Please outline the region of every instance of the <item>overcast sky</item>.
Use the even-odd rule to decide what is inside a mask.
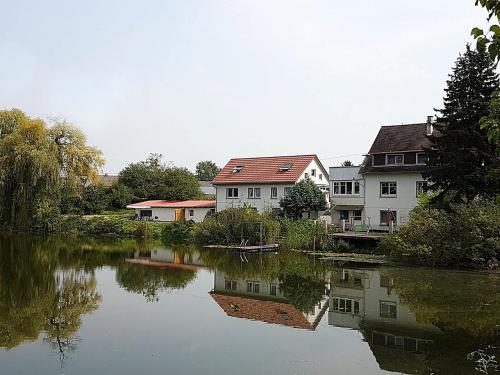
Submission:
[[[285,0],[127,1],[123,0],[47,1],[0,0],[0,108],[20,108],[32,117],[66,119],[86,131],[89,143],[102,149],[106,160],[105,172],[116,173],[128,163],[144,159],[151,152],[162,153],[167,161],[193,169],[198,160],[212,160],[222,166],[232,157],[317,153],[327,168],[348,159],[359,162],[368,150],[381,125],[422,122],[442,104],[443,90],[452,65],[470,37],[471,27],[485,24],[485,11],[474,6],[474,0],[429,0],[299,1]]]

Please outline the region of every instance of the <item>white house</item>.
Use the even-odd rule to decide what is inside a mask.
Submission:
[[[369,225],[372,229],[386,230],[391,220],[396,227],[408,221],[410,212],[418,204],[418,197],[427,183],[421,175],[426,167],[426,156],[422,148],[432,145],[427,136],[433,133],[432,119],[430,115],[426,123],[402,125],[382,126],[371,148],[360,167],[338,167],[330,168],[330,196],[332,207],[332,221],[337,224],[342,218],[352,225],[363,223]]]
[[[196,222],[202,222],[209,211],[215,211],[216,203],[214,200],[199,200],[177,201],[151,200],[127,205],[127,209],[134,209],[136,217],[143,220],[166,221],[192,220]]]
[[[328,198],[328,174],[316,155],[297,155],[295,156],[287,156],[240,158],[231,159],[215,178],[212,182],[216,189],[217,212],[232,207],[241,207],[245,205],[256,208],[260,212],[268,210],[279,209],[280,199],[285,196],[291,187],[301,180],[308,177],[323,190]]]

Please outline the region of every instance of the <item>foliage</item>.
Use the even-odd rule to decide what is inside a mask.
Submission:
[[[500,192],[500,180],[491,178],[491,170],[498,166],[499,159],[494,146],[489,142],[486,130],[481,129],[480,120],[489,114],[489,107],[493,92],[499,88],[498,76],[495,71],[495,66],[483,49],[472,51],[468,45],[465,53],[459,57],[450,76],[444,100],[444,109],[439,110],[440,116],[435,126],[438,132],[429,137],[433,143],[433,147],[426,149],[428,156],[428,170],[423,174],[431,183],[431,189],[439,191],[438,195],[434,198],[434,202],[442,205],[450,202],[455,203],[464,201],[469,202],[478,197],[492,197]]]
[[[119,284],[129,292],[141,294],[145,297],[148,302],[154,302],[159,300],[159,293],[175,289],[184,289],[190,281],[194,279],[196,275],[195,271],[180,269],[156,269],[128,263],[123,263],[118,266],[116,274],[116,279]]]
[[[292,220],[284,218],[281,222],[282,239],[280,246],[285,249],[314,249],[319,250],[323,248],[326,242],[326,238],[327,230],[324,224],[311,220]]]
[[[246,207],[244,208],[230,208],[206,217],[204,221],[195,226],[194,231],[194,238],[197,243],[204,244],[216,244],[221,245],[240,244],[242,240],[248,240],[248,245],[255,245],[260,243],[261,226],[262,228],[262,242],[265,244],[276,243],[279,233],[279,223],[273,219],[266,213],[262,214],[251,208]]]
[[[315,306],[325,297],[326,286],[324,281],[298,275],[288,275],[280,278],[280,289],[285,297],[289,300],[290,303],[300,310],[308,313],[313,311]]]
[[[165,224],[162,233],[162,238],[165,243],[170,244],[185,244],[193,242],[193,231],[195,223],[190,220],[188,221],[182,220]]]
[[[48,127],[41,119],[31,119],[18,109],[0,111],[0,225],[12,227],[18,229],[27,229],[35,224],[34,220],[42,218],[46,212],[55,212],[58,208],[63,186],[72,191],[79,188],[86,183],[95,179],[99,167],[103,165],[103,160],[100,151],[86,144],[86,139],[82,132],[66,123],[56,122],[53,127]]]
[[[196,198],[202,196],[198,180],[188,169],[169,166],[162,163],[160,154],[151,154],[145,161],[130,164],[119,173],[119,182],[130,189],[131,193],[139,200],[152,199],[175,200],[186,200]]]
[[[344,167],[348,167],[353,166],[353,164],[351,160],[344,160],[346,161],[342,162],[341,166]]]
[[[212,181],[217,174],[219,173],[220,169],[214,162],[210,161],[200,161],[196,166],[196,175],[199,181]]]
[[[402,226],[399,232],[384,238],[379,245],[382,251],[398,259],[418,264],[446,267],[496,267],[500,258],[500,206],[491,201],[475,201],[468,204],[461,204],[453,205],[450,212],[421,205],[413,210],[408,224]]]
[[[303,214],[308,214],[309,219],[312,212],[326,210],[327,206],[325,195],[313,181],[308,178],[306,178],[293,186],[287,196],[281,199],[280,205],[287,217],[298,219],[302,218]]]
[[[123,184],[119,183],[114,183],[108,190],[108,209],[123,209],[134,200],[134,196],[129,188]]]

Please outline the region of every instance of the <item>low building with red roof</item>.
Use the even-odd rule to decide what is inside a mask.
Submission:
[[[260,212],[268,210],[279,209],[280,199],[285,196],[291,187],[302,179],[309,178],[315,183],[328,195],[328,174],[316,154],[308,155],[274,156],[267,157],[232,158],[213,180],[212,184],[216,189],[217,212],[232,207],[241,207],[245,205],[254,207]]]
[[[148,201],[140,202],[127,205],[127,209],[135,209],[135,215],[137,219],[157,221],[168,221],[191,220],[198,222],[202,222],[209,211],[215,211],[216,205],[215,200],[198,200],[176,201],[154,200],[150,200]]]

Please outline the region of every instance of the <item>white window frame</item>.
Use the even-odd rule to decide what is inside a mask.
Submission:
[[[416,156],[416,164],[419,165],[426,165],[427,163],[427,157],[425,153],[417,153]],[[425,159],[426,160],[422,163],[423,162],[419,162],[419,155],[424,157]]]
[[[284,187],[284,195],[285,197],[289,195],[292,188],[293,187]]]
[[[225,279],[225,290],[236,291],[237,289],[237,280],[235,280]],[[228,289],[228,285],[229,283],[229,287]]]
[[[261,294],[260,293],[260,282],[256,281],[247,281],[247,285],[246,289],[247,293]]]
[[[383,221],[382,218],[382,213],[386,213],[389,211],[387,210],[380,210],[380,214],[379,212],[380,218],[380,225],[382,226],[386,226],[388,225],[387,220]],[[397,211],[395,210],[390,210],[390,211],[392,214],[394,220],[393,221],[394,224],[397,224]]]
[[[271,199],[277,199],[278,197],[278,188],[276,187],[271,187],[270,196]]]
[[[316,169],[311,169],[311,176],[315,177],[316,175]]]
[[[250,187],[252,188],[248,188],[248,199],[260,199],[261,197],[261,188],[259,187]]]
[[[425,187],[427,187],[428,183],[427,181],[422,180],[420,181],[416,181],[416,197],[418,197],[423,194],[425,193]]]
[[[381,181],[380,184],[380,197],[383,198],[389,197],[392,198],[397,197],[397,182],[395,181]],[[383,191],[383,185],[386,184],[387,184],[387,194],[384,194]],[[391,186],[392,184],[394,188],[395,186],[395,192],[393,195],[391,192]]]
[[[404,154],[398,153],[396,154],[386,154],[386,165],[403,165],[404,163]],[[394,157],[395,159],[394,163],[389,163],[389,157]],[[397,162],[397,158],[399,157],[401,158],[401,162],[399,163]]]
[[[379,303],[379,314],[381,318],[396,319],[397,319],[397,303],[392,301],[388,301],[380,300]],[[385,310],[386,309],[388,310],[383,312],[383,305]],[[391,307],[394,308],[391,312]]]
[[[349,298],[341,297],[333,297],[332,300],[332,311],[340,313],[356,315],[359,315],[360,311],[360,304],[359,300]],[[350,306],[348,309],[348,305]],[[356,306],[357,304],[357,308],[356,310]]]
[[[194,217],[194,209],[189,209],[188,212],[188,216],[190,217]]]
[[[238,199],[239,197],[239,189],[237,188],[226,188],[226,199]]]
[[[355,181],[334,181],[333,184],[333,195],[338,196],[360,196],[360,191],[358,187],[358,193],[355,193],[355,188],[357,183],[359,188],[359,182]],[[350,193],[347,192],[350,190]]]

